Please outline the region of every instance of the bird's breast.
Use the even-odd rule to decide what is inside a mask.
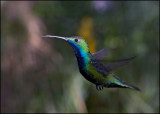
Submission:
[[[104,75],[106,74],[102,73],[103,71],[104,70],[100,68],[95,66],[95,65],[92,64],[93,61],[91,59],[87,58],[77,57],[78,64],[80,73],[89,81],[95,84],[99,84],[100,83],[104,80],[105,80],[105,76]]]
[[[96,81],[95,79],[94,81],[93,75],[86,69],[88,68],[90,64],[89,63],[89,59],[87,58],[81,57],[77,57],[77,60],[80,73],[89,81],[91,81],[93,83],[97,82]]]

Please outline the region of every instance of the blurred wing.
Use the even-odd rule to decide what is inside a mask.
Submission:
[[[112,70],[125,65],[127,64],[137,56],[133,56],[135,57],[130,57],[130,58],[117,61],[110,63],[104,64],[106,70],[108,71],[112,71]]]
[[[101,60],[105,58],[107,58],[108,51],[106,50],[108,49],[102,49],[92,54],[97,60]]]

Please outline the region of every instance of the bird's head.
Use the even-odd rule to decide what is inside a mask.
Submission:
[[[81,56],[85,56],[86,53],[89,53],[89,50],[88,45],[85,39],[81,37],[77,36],[69,37],[65,37],[57,36],[47,35],[42,37],[49,37],[62,39],[66,41],[71,45],[74,50],[75,54],[80,54]]]

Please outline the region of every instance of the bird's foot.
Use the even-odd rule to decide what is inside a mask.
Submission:
[[[98,91],[103,89],[103,85],[96,85],[96,88]]]

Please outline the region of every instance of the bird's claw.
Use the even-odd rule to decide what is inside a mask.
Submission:
[[[98,91],[103,89],[103,85],[96,85],[96,88]]]

